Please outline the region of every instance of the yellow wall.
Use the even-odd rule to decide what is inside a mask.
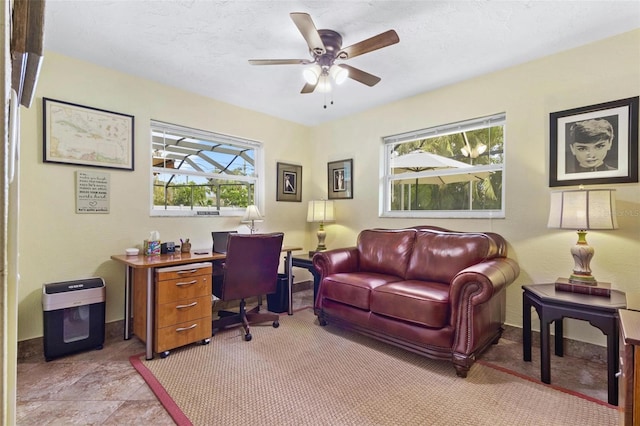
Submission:
[[[261,231],[285,231],[285,245],[304,245],[306,234],[306,206],[301,203],[275,203],[276,161],[303,165],[303,190],[312,176],[307,172],[309,161],[309,128],[243,109],[46,51],[34,105],[22,115],[20,251],[19,341],[43,335],[41,297],[43,283],[75,279],[90,276],[99,276],[105,278],[107,294],[106,322],[123,319],[124,267],[109,259],[111,255],[124,253],[125,248],[140,245],[152,230],[158,230],[164,241],[177,241],[181,238],[190,238],[193,248],[211,247],[211,230],[237,229],[240,225],[238,217],[157,218],[149,216],[150,182],[150,161],[149,148],[151,119],[217,132],[263,142],[265,147],[266,219],[261,225]],[[135,116],[135,168],[134,172],[42,163],[42,97],[65,101]],[[109,173],[111,181],[110,214],[75,214],[75,174],[76,170],[91,170]]]
[[[21,277],[19,316],[19,340],[42,336],[41,293],[42,283],[95,275],[104,277],[107,283],[107,322],[123,318],[123,268],[109,260],[109,256],[143,240],[151,229],[158,229],[167,240],[189,235],[195,246],[210,246],[209,230],[237,227],[237,219],[212,218],[150,218],[148,214],[149,184],[148,135],[150,118],[262,141],[266,148],[266,230],[283,230],[286,234],[285,244],[315,245],[315,228],[305,223],[306,201],[326,196],[326,162],[354,158],[354,199],[336,201],[337,222],[326,226],[328,247],[352,245],[359,230],[369,227],[399,227],[417,224],[433,224],[459,230],[481,230],[501,233],[510,242],[510,256],[519,261],[523,273],[508,290],[507,323],[521,326],[521,285],[552,280],[568,274],[573,264],[568,248],[577,240],[573,232],[546,229],[550,189],[548,185],[549,113],[638,95],[640,91],[640,30],[420,95],[313,128],[308,128],[47,52],[45,58],[35,106],[22,115]],[[381,142],[384,136],[501,112],[507,113],[506,190],[506,219],[444,219],[422,220],[378,218]],[[135,172],[111,171],[111,212],[107,215],[77,215],[74,211],[74,172],[81,167],[42,164],[42,96],[134,115],[136,122],[136,168]],[[592,266],[597,279],[611,281],[616,289],[640,292],[640,185],[635,184],[616,185],[621,229],[609,232],[589,232],[588,240],[597,250]],[[303,164],[303,203],[275,202],[275,161]],[[573,320],[565,328],[567,337],[603,344],[604,339],[599,331]]]
[[[640,95],[640,29],[619,36],[413,97],[315,128],[312,133],[314,152],[312,165],[316,196],[322,195],[326,184],[326,162],[346,158],[354,158],[354,199],[336,202],[337,223],[326,227],[328,248],[353,244],[358,231],[364,227],[402,227],[418,224],[432,224],[456,230],[481,230],[501,233],[510,244],[510,255],[520,263],[521,273],[517,281],[508,288],[507,324],[522,325],[521,285],[554,281],[558,276],[568,276],[574,266],[569,250],[577,239],[575,232],[546,228],[550,190],[548,186],[549,113]],[[380,181],[381,137],[506,111],[506,219],[394,219],[378,217]],[[640,292],[640,184],[607,185],[616,189],[620,229],[613,231],[590,231],[587,239],[596,251],[591,267],[597,280],[612,282],[614,288],[630,292]],[[565,326],[565,334],[570,337],[605,345],[603,334],[583,322],[571,320]]]

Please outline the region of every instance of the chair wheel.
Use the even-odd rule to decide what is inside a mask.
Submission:
[[[211,339],[207,338],[208,339],[203,339],[202,341],[202,345],[205,345],[209,344]]]
[[[253,336],[249,333],[247,333],[244,338],[245,341],[251,341],[252,337]]]
[[[280,325],[278,320],[277,320],[275,321],[274,321],[272,325],[273,325],[274,328],[278,328],[279,326]]]
[[[170,352],[171,351],[165,351],[160,353],[160,357],[163,359],[169,356]]]

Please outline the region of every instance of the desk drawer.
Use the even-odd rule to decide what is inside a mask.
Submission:
[[[185,277],[163,281],[156,282],[156,294],[157,304],[163,304],[175,301],[200,297],[206,295],[210,296],[212,292],[211,283],[211,274],[204,275]]]
[[[182,346],[205,339],[211,338],[211,316],[208,317],[182,323],[158,329],[155,341],[155,352],[161,352]]]
[[[208,263],[197,263],[199,264],[183,265],[173,267],[163,268],[156,271],[156,281],[161,281],[177,279],[187,279],[191,277],[202,275],[212,275],[212,266]]]
[[[181,300],[158,305],[156,313],[156,320],[158,328],[166,327],[171,325],[206,317],[211,315],[211,296],[208,295],[197,298],[183,299]]]

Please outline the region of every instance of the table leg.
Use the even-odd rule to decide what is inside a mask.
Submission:
[[[618,390],[618,378],[616,375],[619,369],[619,347],[617,318],[613,317],[612,330],[607,335],[607,363],[608,385],[608,403],[614,405],[618,405],[618,397],[619,399]]]
[[[550,375],[550,321],[545,318],[544,311],[540,316],[540,335],[541,365],[541,381],[544,383],[551,384]]]
[[[292,267],[293,269],[292,260],[292,253],[289,249],[286,254],[286,271],[288,279],[288,301],[289,299],[288,315],[293,315],[293,301],[292,297],[293,293],[293,276]]]
[[[555,355],[563,357],[563,318],[559,318],[554,321],[555,331],[555,337],[554,341],[555,345]]]
[[[131,337],[131,323],[132,301],[132,282],[133,268],[127,265],[125,271],[125,288],[124,311],[124,340],[129,340]]]
[[[523,361],[532,361],[532,341],[531,318],[531,304],[529,303],[528,296],[523,292]]]
[[[146,360],[150,360],[153,359],[153,337],[154,299],[154,288],[153,277],[154,273],[153,268],[147,268],[147,284],[146,317]]]

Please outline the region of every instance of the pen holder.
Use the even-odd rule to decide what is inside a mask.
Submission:
[[[181,245],[180,250],[183,253],[189,253],[191,250],[191,243],[187,242],[183,242]]]

